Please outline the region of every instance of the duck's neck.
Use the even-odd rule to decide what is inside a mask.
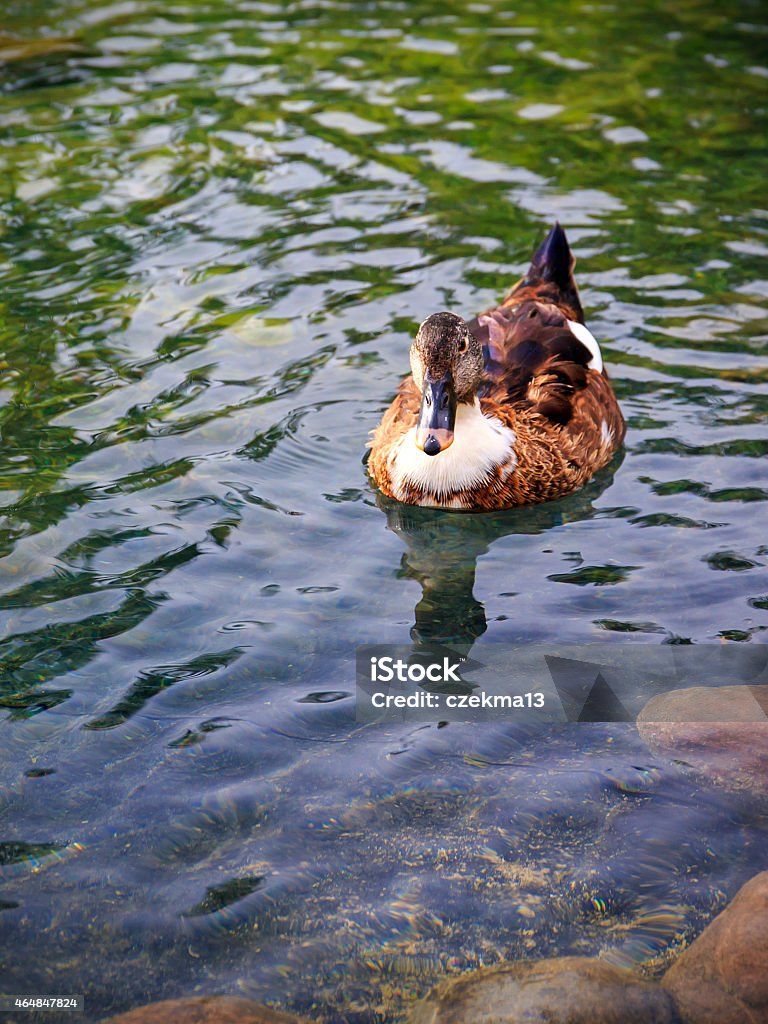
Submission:
[[[502,474],[505,480],[516,466],[514,447],[516,439],[514,431],[493,417],[484,415],[477,397],[472,404],[459,404],[457,408],[453,444],[435,456],[426,455],[416,444],[416,428],[407,432],[391,457],[390,473],[394,492],[402,500],[419,503],[463,507],[471,506],[471,501],[466,500],[473,492],[489,483],[495,474]]]

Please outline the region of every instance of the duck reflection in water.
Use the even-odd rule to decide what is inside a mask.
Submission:
[[[388,527],[401,537],[406,546],[401,565],[401,576],[419,581],[423,593],[415,608],[415,620],[409,635],[415,644],[441,644],[470,646],[488,630],[484,605],[474,594],[477,560],[487,553],[495,541],[510,535],[538,535],[563,524],[592,518],[597,512],[594,503],[611,484],[623,457],[619,452],[608,466],[597,474],[580,490],[559,500],[540,505],[479,515],[402,504],[377,493],[377,504],[386,513]]]

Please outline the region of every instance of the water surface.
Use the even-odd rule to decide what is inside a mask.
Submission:
[[[437,977],[507,957],[585,953],[657,971],[764,862],[765,822],[758,809],[691,780],[678,765],[650,757],[632,726],[358,726],[351,694],[355,646],[430,637],[488,645],[533,642],[763,643],[768,619],[765,456],[768,452],[766,128],[768,21],[758,2],[602,4],[337,2],[9,0],[0,46],[0,552],[0,956],[7,990],[86,993],[85,1024],[143,1001],[199,991],[243,993],[329,1022],[395,1024]],[[626,452],[584,490],[552,505],[483,517],[399,508],[376,497],[362,465],[367,435],[395,393],[416,324],[438,308],[472,315],[498,301],[556,217],[574,245],[587,320],[601,344],[629,425]]]

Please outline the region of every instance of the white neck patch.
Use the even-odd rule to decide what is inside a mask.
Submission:
[[[393,491],[399,496],[404,495],[407,487],[416,487],[449,503],[452,496],[459,492],[473,489],[488,480],[498,466],[505,465],[505,478],[514,470],[517,460],[514,451],[516,434],[494,417],[484,415],[476,398],[474,405],[459,404],[457,409],[453,444],[435,456],[429,456],[419,449],[415,442],[416,428],[411,428],[390,455],[389,466]]]
[[[587,366],[599,372],[603,372],[603,363],[600,349],[597,341],[588,329],[582,324],[573,321],[567,320],[568,327],[576,338],[587,348],[592,357]]]

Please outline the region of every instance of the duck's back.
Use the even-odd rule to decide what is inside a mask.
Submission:
[[[536,413],[552,423],[565,427],[584,410],[593,408],[608,424],[617,438],[624,438],[624,422],[607,378],[598,344],[584,325],[568,316],[569,311],[538,298],[533,294],[512,305],[505,305],[479,316],[467,325],[482,344],[485,359],[486,377],[480,393],[481,400],[514,407],[521,413]],[[598,404],[587,401],[593,392]]]

